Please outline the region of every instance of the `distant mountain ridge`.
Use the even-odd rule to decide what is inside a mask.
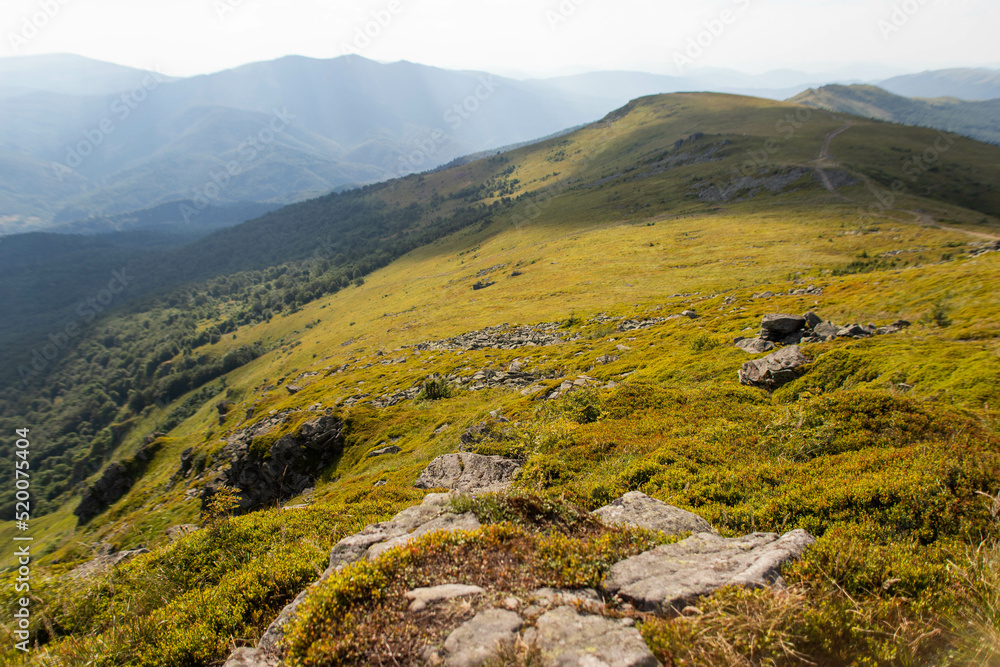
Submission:
[[[1000,71],[983,68],[955,68],[894,77],[883,81],[879,85],[886,90],[901,96],[926,98],[949,97],[972,101],[996,99],[1000,98]]]
[[[977,102],[948,98],[924,100],[898,96],[874,86],[855,85],[851,86],[829,85],[816,90],[809,90],[788,101],[818,108],[886,121],[933,128],[956,133],[993,144],[1000,144],[1000,99]]]

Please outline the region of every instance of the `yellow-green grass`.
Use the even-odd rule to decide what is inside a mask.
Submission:
[[[828,541],[874,521],[895,531],[866,542],[863,550],[914,543],[914,558],[933,570],[943,561],[937,549],[989,534],[989,518],[974,491],[997,491],[996,407],[1000,401],[1000,253],[968,259],[959,253],[982,239],[966,232],[995,234],[996,218],[946,200],[901,196],[887,214],[859,222],[858,208],[869,192],[863,183],[828,194],[809,174],[790,193],[713,206],[688,197],[699,181],[730,177],[795,106],[745,98],[691,95],[640,101],[620,119],[507,155],[524,192],[565,180],[576,186],[610,178],[602,188],[557,190],[556,196],[523,201],[485,227],[465,230],[415,251],[365,278],[366,282],[197,350],[214,358],[240,345],[262,342],[272,351],[226,376],[226,390],[169,433],[144,477],[111,510],[69,535],[64,522],[45,529],[46,563],[88,555],[79,545],[105,539],[121,547],[163,544],[166,525],[198,521],[198,501],[181,499],[206,480],[169,482],[186,447],[212,456],[227,436],[276,410],[294,411],[282,434],[297,429],[317,402],[350,424],[344,455],[317,480],[316,504],[338,508],[403,506],[420,498],[409,486],[434,456],[458,450],[460,434],[498,409],[515,422],[500,441],[484,444],[481,451],[526,457],[524,485],[564,495],[591,509],[635,488],[700,513],[726,532],[806,527]],[[805,346],[813,360],[803,377],[773,395],[737,385],[736,370],[750,357],[731,345],[736,336],[754,336],[764,313],[810,311],[841,324],[910,320],[915,326],[894,336]],[[441,401],[407,401],[393,408],[342,407],[344,399],[357,394],[386,395],[421,383],[429,376],[504,367],[516,358],[527,362],[529,371],[550,374],[546,388],[583,373],[623,388],[578,394],[551,405],[509,390],[463,391]],[[494,325],[565,321],[573,342],[514,350],[416,352],[404,347]],[[937,133],[904,127],[890,137],[871,133],[875,124],[859,121],[830,146],[841,168],[866,178],[895,178],[900,159],[882,174],[872,170],[894,146],[915,151]],[[693,164],[635,181],[624,171],[696,132],[707,133],[692,148],[730,139],[725,160]],[[845,117],[816,113],[791,137],[781,139],[770,161],[777,168],[812,165],[827,134],[845,125]],[[401,204],[475,184],[501,167],[482,162],[398,182],[388,196]],[[996,169],[991,150],[957,143],[930,179],[975,165],[986,180]],[[624,334],[586,320],[599,313],[632,318],[663,317],[691,307],[701,314]],[[857,441],[825,424],[863,414],[867,406],[890,419]],[[119,449],[119,459],[132,454],[172,409],[153,408],[141,418]],[[921,632],[931,632],[960,595],[927,610],[904,610],[899,617]],[[897,251],[898,266],[851,274],[846,267]],[[819,626],[827,632],[847,608],[839,597]],[[368,459],[367,452],[389,441],[403,448],[398,455]],[[496,267],[493,287],[472,291],[482,271]],[[655,635],[664,647],[685,634],[677,628]],[[789,296],[787,292],[811,285],[822,287],[822,295]],[[952,323],[942,328],[928,316],[940,305]],[[214,405],[224,398],[234,403],[222,425]],[[958,229],[929,227],[911,208]],[[731,616],[718,630],[723,639],[735,632]],[[804,582],[801,594],[815,606],[829,591],[811,597]],[[590,406],[602,416],[595,421],[578,419]],[[612,364],[596,364],[607,353],[621,358]],[[756,300],[751,295],[768,290],[780,295]],[[293,382],[304,388],[292,396],[284,387]],[[921,428],[902,427],[921,414]],[[718,605],[745,603],[721,596]],[[405,355],[403,365],[380,364]],[[886,620],[875,613],[870,630]],[[262,618],[245,627],[259,631]]]

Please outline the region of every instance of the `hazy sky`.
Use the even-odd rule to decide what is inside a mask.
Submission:
[[[906,72],[957,66],[999,66],[1000,0],[563,0],[113,0],[0,0],[1,55],[67,52],[175,75],[204,73],[292,54],[328,59],[349,50],[379,61],[405,60],[455,69],[480,69],[509,74],[548,74],[600,69],[632,69],[674,74],[697,67],[726,67],[754,73],[783,68],[825,72],[856,63],[877,63]]]

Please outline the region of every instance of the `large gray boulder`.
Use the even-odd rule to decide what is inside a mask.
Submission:
[[[521,463],[515,460],[494,456],[485,456],[469,453],[459,453],[442,456],[432,461],[420,476],[413,486],[423,489],[444,488],[469,493],[483,493],[500,491],[507,487],[520,471]]]
[[[780,537],[771,533],[757,533],[742,537],[728,539],[705,533],[698,534],[675,544],[661,546],[620,562],[610,569],[603,586],[607,593],[618,596],[643,610],[659,613],[678,613],[701,597],[725,586],[764,587],[779,581],[781,568],[784,564],[798,558],[816,540],[804,530],[797,530]]]
[[[716,533],[715,529],[706,521],[697,515],[675,507],[636,491],[628,493],[607,506],[597,509],[592,513],[608,524],[635,527],[656,531],[661,531],[670,535],[679,535],[687,533]]]
[[[450,634],[445,643],[445,649],[447,656],[445,664],[449,667],[476,667],[495,657],[499,647],[514,645],[516,634],[522,626],[522,619],[514,612],[497,609],[489,609],[480,612],[472,619],[457,628]]]
[[[798,346],[791,346],[782,349],[766,357],[748,362],[743,365],[738,374],[740,382],[745,385],[758,387],[770,390],[776,389],[793,380],[797,377],[796,369],[810,362],[808,358],[804,356]]]
[[[806,319],[800,316],[784,314],[769,314],[764,316],[761,326],[760,338],[764,340],[777,342],[782,340],[789,335],[802,330],[806,324]]]
[[[658,667],[659,663],[650,651],[638,630],[626,622],[610,619],[600,616],[580,614],[573,606],[563,606],[546,613],[537,620],[532,641],[542,653],[546,665],[557,667]]]

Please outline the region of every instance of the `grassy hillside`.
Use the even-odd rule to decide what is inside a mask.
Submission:
[[[818,108],[903,124],[935,128],[964,135],[978,140],[995,144],[1000,143],[1000,100],[973,102],[954,98],[916,99],[898,96],[874,86],[855,85],[849,86],[831,85],[816,89],[809,89],[788,101]]]
[[[419,207],[411,222],[418,231],[470,206],[483,215],[382,266],[361,267],[352,285],[243,324],[232,315],[245,305],[212,294],[221,281],[185,286],[184,299],[102,319],[55,372],[64,378],[13,401],[3,424],[42,430],[77,399],[70,377],[103,389],[126,332],[181,318],[196,333],[230,322],[226,333],[151,360],[153,379],[214,363],[243,348],[257,353],[173,400],[128,407],[129,370],[117,365],[117,388],[97,404],[110,421],[32,465],[39,478],[91,456],[127,461],[152,436],[155,454],[131,490],[88,524],[75,526],[71,513],[79,487],[66,484],[52,499],[61,509],[32,522],[45,576],[39,580],[37,625],[42,665],[217,665],[233,644],[252,644],[282,606],[323,569],[331,543],[422,498],[412,483],[433,457],[458,450],[462,433],[485,421],[498,433],[475,448],[524,460],[516,491],[537,503],[594,509],[633,489],[699,514],[727,535],[806,528],[820,541],[786,577],[788,591],[721,592],[703,601],[696,616],[638,619],[647,642],[665,664],[785,664],[804,658],[818,664],[968,664],[977,650],[996,659],[998,591],[989,585],[997,526],[988,499],[1000,490],[1000,295],[1000,252],[981,252],[1000,235],[999,148],[959,138],[912,182],[906,164],[940,136],[932,130],[892,126],[790,104],[721,95],[674,95],[641,99],[584,130],[495,158],[399,180],[357,196],[395,211]],[[388,659],[361,620],[372,611],[359,600],[392,594],[399,582],[481,559],[498,541],[519,539],[538,585],[596,585],[606,568],[603,547],[645,544],[638,535],[603,536],[564,525],[553,535],[513,512],[498,513],[514,521],[450,541],[422,542],[435,567],[424,568],[394,554],[318,592],[314,609],[332,610],[356,648],[312,640],[331,626],[320,610],[295,629],[295,664],[367,664]],[[327,411],[347,425],[344,453],[318,476],[303,511],[264,510],[237,519],[216,518],[204,529],[168,545],[164,528],[202,520],[199,496],[227,436],[279,413],[288,417],[276,437]],[[736,372],[751,357],[732,345],[737,336],[754,336],[764,313],[809,311],[841,324],[911,320],[913,327],[889,336],[806,345],[810,363],[800,378],[772,394],[738,384]],[[224,240],[257,244],[246,264],[227,256],[221,266],[262,272],[261,295],[313,277],[313,258],[299,245],[338,220],[282,228],[280,211],[192,246],[193,258],[224,253]],[[489,327],[552,323],[562,342],[517,348],[439,349],[416,346]],[[154,551],[97,580],[69,584],[55,577],[92,555],[87,545],[105,540],[120,548],[149,545]],[[536,379],[526,391],[475,387],[476,372],[507,370],[515,361]],[[422,386],[432,376],[451,384],[446,398],[407,400],[381,408],[392,394]],[[262,267],[271,246],[289,252],[280,273]],[[185,449],[200,462],[197,474],[175,478]],[[587,388],[545,401],[550,391],[580,378]],[[392,442],[401,452],[369,459],[368,452]],[[520,584],[496,580],[498,595]],[[101,428],[114,432],[94,452]],[[9,541],[15,526],[5,523],[0,538]],[[699,318],[671,317],[690,308]],[[255,443],[266,456],[272,439]]]

